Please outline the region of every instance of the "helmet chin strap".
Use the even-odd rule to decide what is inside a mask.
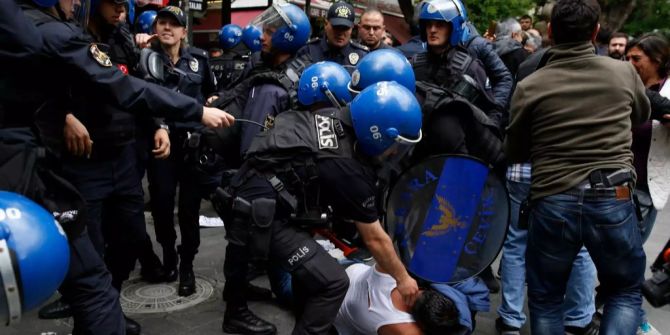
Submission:
[[[0,287],[4,292],[8,313],[7,317],[8,326],[18,324],[21,318],[21,309],[22,309],[18,283],[9,248],[5,239],[0,239],[0,283],[3,283]]]
[[[324,88],[324,93],[331,103],[335,108],[341,108],[342,106],[338,101],[337,99],[327,87]]]
[[[398,135],[395,140],[397,142],[409,143],[414,144],[419,143],[422,139],[422,131],[420,128],[418,138],[416,139],[411,139]]]

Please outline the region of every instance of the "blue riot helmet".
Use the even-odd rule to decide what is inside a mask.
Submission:
[[[452,23],[452,30],[449,40],[449,45],[454,46],[461,44],[464,38],[464,31],[468,30],[466,25],[467,19],[467,14],[464,6],[460,0],[431,0],[423,3],[419,16],[420,32],[423,41],[426,41],[425,21],[433,20],[434,21],[444,21]]]
[[[304,70],[300,78],[298,86],[298,99],[301,104],[307,106],[320,102],[330,101],[334,107],[341,107],[352,100],[351,94],[347,88],[348,84],[351,80],[351,77],[346,69],[336,63],[328,61],[323,61],[311,65]]]
[[[362,90],[371,85],[381,81],[395,81],[405,87],[412,92],[415,92],[415,77],[413,69],[407,58],[403,56],[400,52],[390,49],[378,49],[368,54],[359,61],[352,75],[352,80],[348,88],[354,93],[358,93]]]
[[[154,34],[153,23],[157,15],[157,12],[153,10],[145,11],[139,15],[136,24],[136,33]]]
[[[242,36],[242,41],[247,47],[251,52],[255,52],[260,51],[262,47],[261,42],[262,31],[257,26],[249,25],[244,28]]]
[[[49,212],[30,200],[18,194],[0,191],[0,323],[11,325],[20,322],[21,312],[26,312],[39,306],[50,298],[60,285],[68,271],[70,254],[67,240],[64,231]]]
[[[307,15],[296,5],[284,3],[275,3],[256,17],[250,24],[258,27],[265,33],[271,34],[272,48],[283,52],[294,53],[303,46],[305,45],[309,38],[311,31],[311,26]]]
[[[403,86],[395,82],[382,81],[369,86],[361,91],[352,102],[350,106],[351,117],[358,143],[358,148],[368,155],[374,157],[397,151],[405,151],[403,147],[411,146],[420,141],[422,137],[421,129],[422,123],[422,117],[421,108],[413,93]]]
[[[227,24],[220,29],[219,34],[219,40],[220,46],[224,49],[228,49],[228,50],[233,48],[239,44],[242,38],[243,33],[241,27],[237,25],[233,24]]]

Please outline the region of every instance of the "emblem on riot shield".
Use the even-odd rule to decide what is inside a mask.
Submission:
[[[481,161],[465,156],[442,155],[432,157],[413,166],[404,172],[395,183],[389,195],[387,211],[386,229],[396,245],[403,261],[411,273],[423,279],[433,282],[456,283],[478,274],[494,260],[501,248],[504,241],[509,219],[509,202],[507,192],[503,182]]]

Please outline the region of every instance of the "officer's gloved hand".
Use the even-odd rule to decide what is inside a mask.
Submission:
[[[209,107],[203,106],[202,124],[209,128],[231,127],[234,124],[235,118],[231,115],[226,112],[216,108]]]

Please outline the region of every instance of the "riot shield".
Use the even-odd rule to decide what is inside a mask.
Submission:
[[[422,279],[432,282],[455,283],[476,275],[492,263],[501,249],[506,233],[509,220],[509,200],[504,182],[490,170],[488,166],[475,158],[455,155],[441,155],[431,157],[407,169],[395,183],[388,197],[387,206],[386,229],[398,249],[400,257],[410,272]]]

